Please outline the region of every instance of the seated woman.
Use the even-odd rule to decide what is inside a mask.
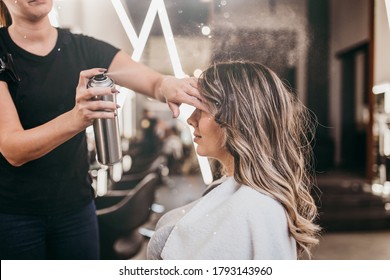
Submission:
[[[201,198],[187,205],[169,212],[160,219],[156,227],[156,231],[148,244],[147,259],[296,259],[303,255],[310,256],[310,248],[318,242],[319,226],[313,223],[317,216],[317,208],[310,194],[311,180],[310,172],[311,138],[314,132],[314,123],[308,111],[299,101],[296,96],[288,90],[274,72],[262,65],[254,62],[237,61],[213,64],[199,78],[198,87],[207,110],[196,109],[187,121],[194,129],[194,140],[197,144],[197,153],[219,161],[223,167],[226,175],[210,185]]]

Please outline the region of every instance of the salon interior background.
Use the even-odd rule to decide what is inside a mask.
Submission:
[[[177,49],[179,64],[187,75],[196,75],[212,61],[230,58],[248,58],[268,65],[286,80],[308,107],[317,115],[319,123],[315,148],[317,173],[326,175],[329,170],[339,170],[353,174],[376,187],[382,195],[390,194],[389,161],[389,111],[385,110],[384,98],[387,84],[390,80],[390,68],[386,62],[390,61],[390,30],[385,0],[165,0],[139,1],[135,0],[54,0],[54,21],[60,26],[105,40],[131,53],[135,50],[113,4],[121,3],[125,10],[125,18],[130,20],[137,36],[146,24],[145,18],[149,8],[155,5],[160,9],[165,9],[170,22],[161,22],[158,16],[152,17],[154,23],[139,60],[164,74],[174,74],[175,69],[165,39],[172,41]],[[133,115],[131,137],[136,136],[144,107],[153,112],[168,123],[173,123],[168,107],[136,94],[132,105]],[[165,38],[162,25],[173,31],[173,37]],[[384,89],[374,95],[372,90],[375,85],[385,85]]]

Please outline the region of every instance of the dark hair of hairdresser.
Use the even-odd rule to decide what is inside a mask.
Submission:
[[[251,187],[273,198],[282,204],[287,214],[289,232],[295,239],[297,243],[297,252],[300,257],[305,252],[310,256],[310,248],[318,242],[318,234],[321,228],[314,223],[318,214],[316,206],[310,192],[312,185],[312,143],[316,121],[310,112],[284,84],[281,80],[272,70],[258,63],[242,61],[229,62],[217,63],[208,68],[200,77],[198,87],[217,123],[225,130],[226,140],[226,148],[234,158],[234,178],[237,182]]]
[[[12,21],[11,17],[7,8],[3,1],[0,0],[0,27],[7,27],[11,25]]]

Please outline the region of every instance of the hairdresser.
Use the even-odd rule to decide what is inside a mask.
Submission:
[[[1,60],[0,86],[0,259],[99,259],[98,228],[90,182],[85,130],[96,118],[114,118],[117,107],[113,102],[90,100],[95,96],[115,94],[115,89],[105,88],[86,88],[87,82],[92,76],[108,71],[117,84],[156,99],[167,102],[175,117],[179,116],[179,105],[184,102],[197,107],[201,106],[195,79],[180,79],[164,76],[141,64],[134,61],[124,52],[106,43],[87,36],[72,34],[67,30],[51,26],[48,15],[52,7],[52,0],[0,0],[0,55]]]

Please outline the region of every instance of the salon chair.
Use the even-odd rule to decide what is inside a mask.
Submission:
[[[169,171],[167,164],[167,157],[164,155],[159,155],[149,159],[145,159],[135,160],[134,165],[129,171],[124,173],[120,181],[118,182],[112,182],[109,189],[114,190],[128,190],[133,188],[146,176],[151,173],[156,173],[159,177],[159,182],[162,182],[167,175],[168,177]]]
[[[143,178],[135,187],[129,190],[110,190],[106,195],[96,198],[96,203],[100,237],[101,259],[129,259],[138,253],[142,246],[144,237],[139,233],[138,228],[147,222],[150,216],[152,204],[154,203],[156,186],[158,185],[159,177],[156,173],[150,173]]]

